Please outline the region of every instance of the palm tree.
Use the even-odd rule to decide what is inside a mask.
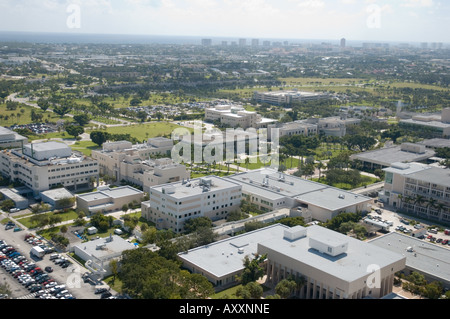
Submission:
[[[434,198],[430,198],[429,200],[428,198],[427,205],[427,215],[429,215],[430,211],[430,209],[435,208],[436,208],[437,202]]]
[[[416,197],[414,199],[414,211],[416,211],[416,206],[419,205],[417,206],[422,206],[422,204],[426,202],[426,200],[424,196],[420,195],[416,195]]]
[[[317,162],[316,167],[319,171],[319,182],[321,178],[321,176],[322,169],[324,169],[326,167],[324,163],[320,161],[318,161],[318,164]]]

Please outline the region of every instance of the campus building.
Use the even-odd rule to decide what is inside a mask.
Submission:
[[[98,186],[99,172],[98,162],[80,154],[74,153],[69,146],[63,143],[53,142],[27,144],[20,149],[4,150],[0,152],[0,169],[2,174],[14,181],[18,181],[33,190],[34,196],[39,196],[40,192],[45,191],[58,186],[63,186],[73,192],[84,190],[92,188],[95,182]]]
[[[192,272],[204,275],[220,290],[236,284],[236,276],[241,275],[244,269],[243,262],[246,256],[252,259],[256,256],[267,254],[267,258],[264,264],[266,278],[266,285],[274,287],[283,279],[291,277],[304,279],[304,285],[294,293],[297,297],[307,299],[347,299],[380,298],[392,292],[394,273],[405,269],[405,257],[400,254],[367,243],[319,226],[311,226],[306,228],[299,226],[291,228],[281,224],[276,224],[247,233],[219,241],[178,254],[179,259],[183,262],[183,266]]]
[[[167,158],[151,159],[159,155],[170,155],[173,147],[173,141],[165,138],[151,138],[144,144],[132,145],[132,143],[127,141],[113,142],[105,143],[102,150],[92,151],[92,157],[99,161],[100,173],[102,174],[114,177],[118,183],[123,180],[143,187],[144,191],[148,192],[151,186],[179,181],[190,176],[189,172],[184,165],[174,163],[171,159]]]
[[[4,127],[0,127],[0,149],[14,148],[18,148],[28,143],[28,138],[21,135],[15,132]]]
[[[223,178],[238,184],[242,187],[243,198],[255,205],[262,211],[267,212],[284,208],[294,209],[296,214],[301,217],[310,218],[324,222],[334,217],[342,212],[367,212],[371,210],[371,198],[346,191],[323,184],[303,179],[292,175],[289,175],[267,168],[260,169],[236,174]]]
[[[76,196],[77,208],[87,214],[94,214],[98,212],[104,213],[121,210],[124,205],[128,205],[131,203],[140,204],[144,196],[144,192],[138,190],[129,186],[123,186],[115,188],[105,187],[101,187],[95,192],[81,194]]]
[[[384,169],[385,173],[385,179],[384,190],[379,195],[380,199],[387,204],[396,207],[420,218],[424,218],[437,221],[443,223],[450,223],[450,170],[418,163],[395,163],[390,167]]]
[[[329,94],[327,93],[305,92],[294,90],[292,91],[283,91],[261,92],[254,92],[254,100],[259,103],[265,103],[277,105],[289,105],[293,103],[299,103],[307,101],[311,101],[330,98]]]
[[[403,143],[400,145],[396,145],[351,155],[350,159],[354,161],[360,161],[363,167],[373,170],[378,168],[381,169],[389,167],[393,164],[399,162],[407,163],[414,162],[424,162],[435,155],[435,151],[426,147],[426,145],[417,143]]]
[[[290,277],[303,278],[304,284],[296,294],[300,299],[351,299],[380,298],[392,292],[394,277],[395,273],[404,269],[406,260],[404,256],[317,225],[306,227],[298,226],[285,230],[283,236],[258,243],[258,253],[262,255],[267,254],[266,274],[267,278],[266,283],[274,287],[282,280]]]
[[[450,108],[444,108],[442,111],[441,116],[437,115],[416,115],[409,119],[403,119],[399,121],[399,126],[402,127],[413,130],[422,130],[428,133],[433,137],[438,138],[450,138]]]
[[[395,253],[404,255],[406,259],[405,269],[401,272],[408,276],[413,272],[417,272],[425,276],[425,279],[429,282],[437,281],[442,283],[444,288],[450,289],[450,250],[442,245],[436,244],[396,232],[392,232],[376,238],[369,241],[370,244],[377,246]]]
[[[212,122],[218,121],[223,125],[228,127],[235,128],[239,127],[243,129],[252,128],[266,128],[268,125],[276,122],[276,120],[263,118],[257,112],[249,111],[245,110],[242,106],[236,105],[217,105],[217,106],[210,108],[205,109],[205,121]]]
[[[358,125],[362,120],[355,118],[348,118],[344,116],[342,117],[313,118],[285,123],[277,123],[268,126],[270,136],[270,130],[275,128],[279,129],[279,137],[298,135],[310,136],[319,134],[323,134],[326,136],[331,136],[342,137],[346,135],[348,125]]]
[[[95,279],[101,280],[105,277],[113,274],[111,267],[111,260],[120,260],[123,252],[127,250],[131,250],[136,248],[136,246],[117,235],[111,235],[106,238],[102,238],[82,243],[73,247],[73,252],[80,258],[85,261],[84,267],[91,271],[91,276],[95,276]]]
[[[180,233],[184,231],[184,225],[186,221],[192,218],[207,217],[214,221],[226,218],[229,213],[239,209],[242,193],[241,191],[242,187],[237,183],[215,176],[201,178],[156,186],[150,187],[150,200],[142,203],[142,216],[148,220],[155,223],[158,229],[171,229],[176,233]]]

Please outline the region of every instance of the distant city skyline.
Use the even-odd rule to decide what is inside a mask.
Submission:
[[[248,38],[247,44],[251,44],[251,39],[281,38],[286,39],[335,39],[339,42],[343,37],[349,42],[353,41],[394,42],[450,42],[448,31],[450,24],[450,5],[449,1],[427,0],[398,0],[392,1],[360,0],[1,0],[0,5],[0,31],[73,33],[92,34],[150,35],[171,36],[191,36],[207,38],[235,37],[237,41]]]

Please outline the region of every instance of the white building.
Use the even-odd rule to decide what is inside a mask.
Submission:
[[[116,235],[111,235],[110,237],[97,239],[92,241],[85,242],[73,247],[73,250],[76,255],[85,261],[85,267],[91,271],[94,276],[101,280],[105,277],[112,274],[110,264],[113,259],[119,260],[123,252],[127,250],[131,250],[136,248],[136,246]]]
[[[244,269],[243,262],[246,256],[252,259],[256,256],[267,254],[265,269],[267,277],[266,284],[275,287],[278,282],[285,278],[291,277],[298,278],[303,277],[306,283],[294,293],[299,297],[305,299],[361,299],[367,297],[380,298],[392,292],[394,273],[405,269],[405,257],[400,254],[378,247],[319,226],[311,226],[306,228],[298,226],[292,228],[280,224],[276,224],[247,233],[216,242],[178,254],[179,259],[183,262],[183,266],[192,272],[204,275],[218,288],[225,288],[236,283],[236,276],[240,275]]]
[[[259,103],[265,103],[279,105],[289,105],[293,103],[300,103],[306,101],[310,101],[330,98],[328,93],[305,92],[294,90],[292,91],[284,91],[262,92],[254,92],[254,99]]]
[[[410,119],[406,119],[400,120],[399,125],[406,128],[413,129],[421,129],[425,130],[433,135],[433,137],[439,138],[441,137],[446,138],[450,137],[450,108],[444,108],[440,116],[438,115],[415,115]]]
[[[275,120],[263,118],[256,112],[249,111],[245,110],[242,106],[234,105],[217,105],[217,106],[210,108],[205,109],[205,121],[213,122],[218,121],[223,125],[234,128],[239,127],[244,129],[251,128],[266,128],[268,125],[276,122]]]
[[[395,163],[390,167],[384,169],[385,173],[385,179],[384,190],[380,195],[380,199],[386,203],[415,215],[420,218],[424,218],[438,221],[444,223],[450,223],[450,170],[418,163]]]
[[[323,184],[278,172],[271,169],[264,168],[237,174],[223,178],[237,183],[242,186],[242,193],[245,199],[251,203],[256,205],[260,210],[267,212],[277,210],[281,208],[294,208],[291,214],[295,212],[300,216],[307,218],[311,217],[314,219],[324,222],[336,216],[342,212],[367,212],[371,210],[371,198],[346,191]]]
[[[298,226],[285,230],[283,236],[258,243],[258,253],[262,255],[267,254],[266,274],[267,278],[266,284],[271,284],[274,288],[277,283],[288,277],[303,278],[305,283],[296,294],[301,299],[349,299],[380,298],[392,292],[395,273],[404,269],[406,258],[402,255],[356,239],[317,225],[314,225],[306,228]]]
[[[28,138],[20,135],[17,133],[13,131],[3,127],[0,127],[0,149],[5,148],[12,148],[21,147],[26,144],[28,143]]]
[[[156,185],[174,182],[189,178],[190,174],[184,165],[174,163],[170,158],[150,159],[159,155],[170,155],[173,147],[173,141],[165,138],[151,138],[146,144],[132,145],[132,143],[127,141],[105,143],[102,150],[95,150],[91,153],[94,159],[98,160],[101,174],[112,176],[119,182],[123,180],[143,187],[144,191],[148,192],[150,187]]]
[[[150,188],[150,201],[142,203],[142,216],[148,220],[156,224],[158,229],[170,229],[177,233],[183,232],[185,222],[192,218],[207,217],[214,221],[221,219],[226,218],[229,212],[239,209],[242,194],[240,185],[234,182],[215,176],[207,177],[162,185],[154,186]]]
[[[63,143],[53,142],[44,142],[25,145],[22,149],[4,150],[0,152],[0,169],[2,174],[14,181],[19,181],[28,187],[33,190],[35,196],[39,196],[40,192],[48,190],[53,187],[59,186],[63,186],[69,190],[74,192],[91,188],[96,181],[98,185],[99,171],[98,162],[87,157],[73,153],[70,147]]]
[[[101,187],[98,191],[94,192],[81,194],[76,196],[77,208],[88,214],[93,214],[99,212],[103,213],[121,210],[123,206],[133,202],[137,205],[140,204],[144,196],[143,192],[129,186],[116,187],[118,188]]]

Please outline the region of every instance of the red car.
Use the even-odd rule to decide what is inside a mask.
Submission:
[[[448,240],[446,239],[442,241],[443,246],[444,245],[448,244]]]

